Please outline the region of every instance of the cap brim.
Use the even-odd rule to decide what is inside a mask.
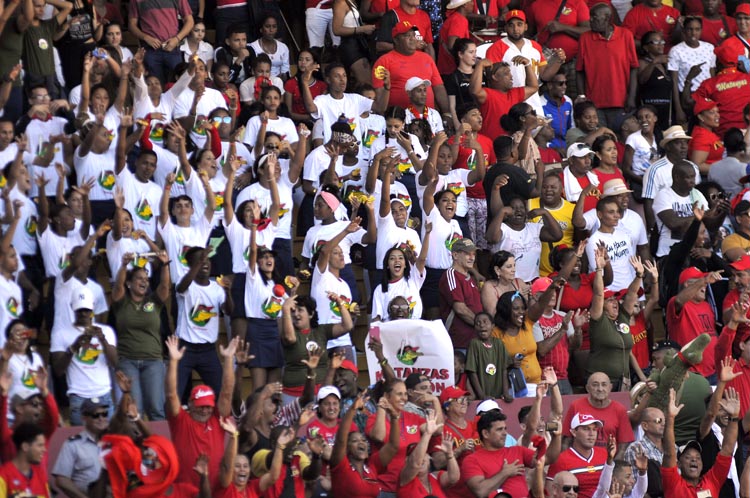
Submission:
[[[750,183],[750,175],[747,175],[742,177],[737,182],[741,184]]]

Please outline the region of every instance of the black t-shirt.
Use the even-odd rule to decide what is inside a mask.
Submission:
[[[508,205],[512,197],[518,196],[526,200],[531,199],[533,191],[535,187],[535,183],[525,171],[519,167],[508,163],[499,163],[490,167],[487,171],[483,181],[483,185],[486,195],[488,210],[489,212],[491,199],[492,189],[495,179],[502,174],[506,174],[509,178],[509,183],[500,189],[500,194],[504,205]]]
[[[470,103],[477,104],[474,97],[470,91],[470,84],[471,74],[467,74],[460,72],[458,69],[449,75],[442,76],[444,84],[447,94],[455,96],[456,102],[456,109],[459,110],[461,106]]]

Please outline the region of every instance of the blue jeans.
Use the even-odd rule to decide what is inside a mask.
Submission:
[[[83,404],[86,399],[93,399],[91,398],[86,398],[73,394],[68,395],[70,407],[70,421],[72,426],[76,426],[83,425],[81,409]],[[111,418],[114,412],[114,405],[111,393],[106,393],[108,394],[98,397],[101,403],[105,403],[109,405],[109,418]]]
[[[145,51],[144,64],[149,74],[158,77],[163,86],[167,81],[167,79],[171,74],[175,67],[183,61],[183,57],[181,51],[177,48],[170,52],[165,51],[161,49],[154,49],[149,46],[145,46]]]
[[[165,399],[164,383],[165,379],[165,365],[161,359],[147,360],[137,360],[120,357],[117,369],[123,371],[131,380],[131,396],[135,402],[140,413],[147,415],[150,421],[165,420],[165,413],[164,409]]]
[[[191,383],[193,370],[197,371],[203,382],[211,388],[217,398],[221,390],[223,369],[217,354],[216,345],[212,343],[200,344],[193,344],[180,340],[180,346],[186,346],[186,351],[178,367],[178,395],[182,398],[183,404],[187,404]]]

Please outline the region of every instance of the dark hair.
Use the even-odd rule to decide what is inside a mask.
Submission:
[[[46,84],[37,82],[30,85],[27,91],[27,95],[30,99],[32,95],[32,92],[36,89],[41,88],[47,90],[49,93],[49,89],[48,89]]]
[[[491,279],[495,277],[494,270],[495,267],[501,267],[511,258],[516,257],[511,252],[504,250],[499,250],[493,254],[491,259],[490,264],[488,269],[490,273],[489,276]]]
[[[261,14],[258,20],[259,20],[258,25],[258,32],[260,33],[265,23],[268,19],[274,19],[277,23],[277,29],[279,22],[277,15],[272,11],[266,11]]]
[[[356,87],[355,91],[356,93],[361,95],[363,92],[368,91],[375,91],[375,89],[373,85],[369,83],[361,83]]]
[[[6,340],[10,338],[10,335],[12,328],[19,324],[21,324],[28,328],[28,325],[21,319],[18,318],[11,320],[8,324],[5,329],[5,336]],[[33,351],[30,342],[29,342],[25,351],[25,355],[29,358],[30,362],[33,361]]]
[[[112,96],[110,93],[110,91],[104,83],[99,83],[97,84],[92,86],[89,95],[93,97],[94,92],[98,90],[102,89],[106,92],[109,99],[110,107],[113,102]]]
[[[555,271],[560,271],[562,267],[563,262],[568,254],[572,254],[575,255],[575,248],[569,247],[563,245],[559,245],[554,247],[550,253],[550,262],[552,266]]]
[[[12,439],[17,451],[20,451],[22,444],[32,444],[40,435],[44,435],[44,430],[39,425],[31,423],[21,423],[14,428],[12,436]]]
[[[308,312],[310,316],[310,324],[312,330],[318,327],[317,303],[315,299],[308,295],[299,295],[296,300],[297,306],[301,306],[305,308]]]
[[[331,62],[325,69],[325,78],[329,78],[334,69],[340,68],[344,69],[344,70],[346,74],[346,68],[343,63],[337,62]]]
[[[496,138],[493,142],[493,148],[495,155],[498,160],[501,158],[506,158],[511,155],[514,144],[512,138],[508,136],[501,136]]]
[[[741,152],[745,152],[746,148],[744,140],[744,136],[741,130],[734,127],[729,129],[724,135],[724,144],[727,154],[733,154]]]
[[[190,160],[191,164],[195,171],[194,170],[193,174],[197,174],[198,166],[203,157],[206,153],[211,152],[211,149],[197,149],[191,157]]]
[[[507,416],[499,410],[494,409],[483,413],[477,423],[477,431],[481,440],[484,441],[483,431],[491,429],[492,425],[496,422],[507,421]]]
[[[454,349],[454,358],[459,360],[461,362],[466,364],[467,358],[466,354],[462,351],[457,349]],[[489,316],[490,315],[484,312],[479,312],[475,317],[482,314]]]
[[[684,17],[683,26],[686,27],[689,22],[698,22],[701,27],[703,26],[702,20],[703,22],[702,16],[698,15],[689,15]]]
[[[641,40],[641,52],[643,56],[647,54],[646,50],[646,46],[657,36],[664,36],[660,31],[649,31],[642,35]]]
[[[185,201],[189,202],[191,206],[193,206],[193,202],[191,197],[185,194],[181,194],[171,199],[170,210],[176,202],[181,201]]]
[[[260,95],[260,99],[261,103],[270,92],[275,91],[280,96],[282,95],[281,90],[275,86],[271,85],[272,86],[267,86],[262,88]]]
[[[397,384],[405,384],[404,380],[396,378],[385,383],[383,389],[383,394],[387,394],[391,393]]]
[[[425,141],[428,143],[432,141],[434,135],[430,123],[425,119],[420,119],[414,119],[407,125],[407,129],[411,129],[411,127],[416,126],[418,130],[422,135]],[[445,145],[450,146],[446,141]]]
[[[457,107],[456,112],[458,119],[461,120],[471,111],[475,109],[479,109],[479,106],[474,102],[467,102]]]
[[[466,51],[471,44],[477,45],[474,40],[467,38],[458,38],[454,43],[451,52],[454,58],[454,62],[458,65],[460,54]]]
[[[393,252],[398,251],[404,255],[405,262],[403,278],[406,282],[410,278],[411,266],[405,252],[402,248],[397,246],[389,249],[385,254],[383,261],[383,272],[381,285],[383,293],[387,293],[389,282],[392,277],[390,273],[390,269],[388,267],[388,259]]]
[[[124,31],[121,24],[119,22],[115,21],[110,21],[105,25],[103,33],[105,36],[111,27],[119,27],[122,35]],[[107,45],[104,41],[104,37],[102,37],[102,41],[100,41],[101,46],[102,45]]]
[[[239,33],[244,34],[248,34],[246,29],[245,24],[237,22],[239,23],[233,23],[228,26],[225,32],[225,39],[231,38],[232,35]],[[217,40],[218,43],[223,43],[225,40]]]
[[[389,106],[386,110],[384,117],[386,120],[391,119],[397,119],[403,122],[406,120],[406,116],[405,109],[399,106],[395,105],[393,106]]]
[[[615,196],[607,196],[609,197],[604,197],[598,200],[596,206],[596,212],[600,212],[604,210],[606,205],[611,204],[616,204],[619,210],[619,205]]]
[[[721,185],[714,181],[706,180],[708,181],[703,181],[699,184],[694,187],[708,199],[708,193],[709,189],[715,189],[722,194],[726,192],[721,186]]]
[[[594,103],[588,100],[577,103],[573,106],[574,116],[574,120],[578,120],[582,118],[583,114],[590,109],[596,110],[596,107]]]
[[[444,195],[449,194],[453,195],[457,200],[457,196],[452,190],[448,189],[444,189],[439,191],[434,194],[434,202],[436,206],[440,201]]]
[[[617,142],[616,137],[608,133],[604,133],[596,138],[591,146],[591,150],[595,152],[602,152],[604,145],[607,141]],[[593,155],[592,160],[592,168],[595,168],[599,166],[601,162],[601,160],[597,155]]]
[[[201,247],[197,247],[193,246],[195,247],[190,247],[184,254],[185,261],[187,262],[189,267],[191,265],[193,260],[205,249]]]
[[[520,423],[526,423],[526,420],[531,410],[531,406],[529,405],[530,406],[525,406],[520,409],[517,415],[518,421]]]
[[[479,317],[484,316],[488,317],[491,323],[493,319],[492,315],[484,311],[479,312],[475,314],[474,322],[474,326],[476,326],[477,321]],[[465,359],[465,354],[464,357]]]
[[[314,51],[310,49],[302,49],[298,55],[298,60],[303,52],[307,52],[312,57],[314,64],[320,64],[320,59],[319,54]],[[302,71],[298,70],[295,76],[300,94],[301,94],[303,86]],[[316,80],[322,80],[323,76],[320,70],[317,70],[312,73],[313,78]]]
[[[224,67],[228,68],[231,72],[231,67],[227,62],[223,60],[220,60],[215,62],[212,66],[211,70],[211,74],[214,75],[218,72],[219,68]]]
[[[157,154],[152,150],[142,148],[138,154],[137,156],[137,160],[139,160],[144,157],[148,156],[153,157],[158,160]]]
[[[527,307],[527,302],[523,295],[516,291],[508,291],[501,295],[497,302],[496,309],[496,313],[494,319],[494,324],[502,331],[510,325],[511,325],[512,304],[515,299],[520,299],[525,307]]]
[[[258,64],[263,63],[265,63],[272,67],[272,62],[270,58],[267,54],[263,53],[259,53],[254,59],[252,63],[252,69],[256,69]]]
[[[523,125],[521,118],[525,116],[528,113],[534,110],[530,105],[524,102],[521,102],[513,105],[510,109],[507,114],[502,115],[500,119],[500,123],[502,127],[508,134],[512,134],[522,129]]]

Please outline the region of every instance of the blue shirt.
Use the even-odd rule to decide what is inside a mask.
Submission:
[[[548,94],[544,94],[541,98],[545,117],[552,120],[550,125],[554,131],[555,135],[554,139],[550,142],[549,146],[553,148],[559,148],[566,149],[566,144],[565,137],[568,130],[573,127],[573,102],[568,96],[564,96],[564,100],[562,104],[558,105],[555,101],[549,98]]]

